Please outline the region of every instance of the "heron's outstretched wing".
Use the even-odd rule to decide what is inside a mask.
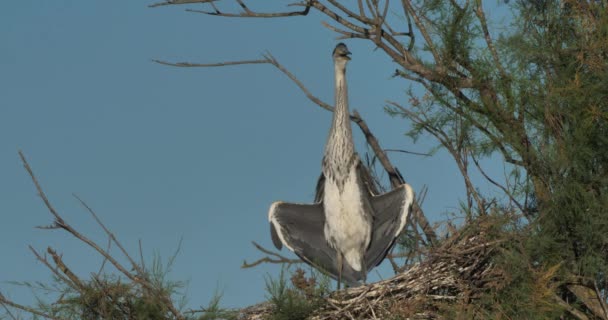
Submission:
[[[273,242],[279,250],[284,245],[299,256],[302,260],[334,278],[338,278],[337,257],[337,252],[327,244],[324,234],[325,217],[322,204],[297,204],[281,202],[276,202],[272,204],[269,213],[269,218]],[[348,264],[344,264],[342,272],[342,281],[351,286],[357,285],[359,280],[364,276],[359,272],[352,270]]]
[[[397,238],[404,228],[414,199],[413,191],[409,185],[403,184],[397,188],[383,194],[376,196],[372,196],[370,200],[373,210],[373,221],[370,245],[365,255],[366,265],[368,270],[378,265],[386,256],[394,244]]]

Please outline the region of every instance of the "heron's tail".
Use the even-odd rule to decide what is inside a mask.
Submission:
[[[354,270],[359,272],[362,268],[362,258],[361,253],[357,250],[353,249],[345,253],[344,256],[345,259],[352,268]]]

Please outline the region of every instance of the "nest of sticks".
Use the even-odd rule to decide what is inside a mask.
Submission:
[[[314,313],[311,319],[318,320],[343,319],[385,319],[390,316],[398,315],[407,319],[443,319],[440,313],[441,307],[458,303],[468,303],[488,290],[500,288],[505,279],[504,273],[493,265],[491,259],[502,241],[490,240],[482,230],[473,234],[459,233],[446,240],[439,246],[431,250],[424,261],[389,279],[378,282],[334,292],[325,299],[325,303]],[[272,304],[263,303],[240,310],[240,319],[265,319],[272,311]]]

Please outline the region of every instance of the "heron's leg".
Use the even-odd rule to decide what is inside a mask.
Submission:
[[[368,274],[367,266],[365,261],[363,261],[362,269],[363,275],[363,284],[366,284],[367,272]]]
[[[340,290],[341,286],[342,277],[343,263],[343,256],[341,252],[338,252],[337,257],[338,273],[337,290]]]

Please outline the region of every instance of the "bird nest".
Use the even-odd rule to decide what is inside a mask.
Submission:
[[[389,279],[378,282],[334,292],[324,302],[320,308],[315,311],[311,318],[315,320],[344,319],[385,319],[390,316],[398,315],[404,319],[442,319],[442,307],[462,303],[470,302],[489,290],[499,288],[504,281],[504,273],[498,268],[494,266],[491,259],[502,241],[489,239],[485,232],[479,231],[473,234],[466,235],[462,232],[446,240],[427,254],[424,261]],[[272,312],[272,305],[265,303],[240,310],[240,319],[262,319]]]

